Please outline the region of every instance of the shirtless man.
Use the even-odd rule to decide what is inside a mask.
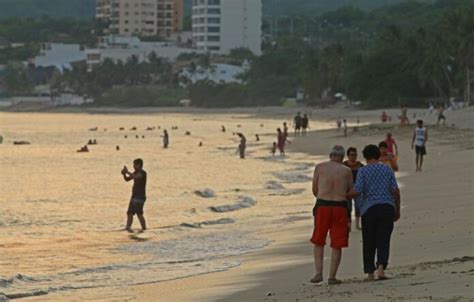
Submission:
[[[328,285],[334,285],[342,282],[336,278],[337,271],[341,260],[342,248],[348,247],[348,239],[351,225],[350,220],[349,203],[347,198],[347,194],[350,190],[353,184],[353,180],[351,170],[342,164],[346,152],[342,146],[334,146],[330,153],[330,161],[321,163],[316,166],[313,179],[313,194],[317,199],[316,204],[313,210],[314,220],[314,229],[311,241],[314,245],[314,255],[316,274],[310,282],[318,283],[323,281],[323,270],[324,248],[328,231],[330,231],[332,253]]]

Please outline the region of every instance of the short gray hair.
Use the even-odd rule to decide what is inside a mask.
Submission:
[[[345,150],[343,146],[337,145],[336,145],[331,149],[330,154],[330,156],[335,156],[344,158],[345,154]]]

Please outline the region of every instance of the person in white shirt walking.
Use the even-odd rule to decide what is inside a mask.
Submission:
[[[412,149],[416,149],[416,170],[417,172],[421,172],[423,163],[423,157],[427,154],[426,151],[426,143],[428,139],[428,133],[427,129],[423,126],[423,121],[418,119],[417,123],[417,127],[415,129],[412,141]]]

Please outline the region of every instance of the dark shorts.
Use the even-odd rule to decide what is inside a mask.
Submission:
[[[428,154],[426,152],[426,147],[424,146],[415,146],[416,154],[419,155],[424,155]]]
[[[127,214],[132,215],[138,214],[139,215],[143,215],[143,210],[144,204],[146,199],[135,198],[131,198],[127,212]]]
[[[443,114],[440,114],[438,117],[438,121],[443,120],[447,119],[446,118]]]
[[[296,130],[300,130],[301,129],[301,125],[296,125],[295,128]]]

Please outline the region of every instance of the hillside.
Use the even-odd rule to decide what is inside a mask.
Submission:
[[[66,17],[71,18],[93,18],[95,13],[95,0],[0,0],[0,19],[3,19],[15,17],[31,17],[35,18],[47,15],[54,18],[62,18]]]
[[[0,19],[15,17],[39,17],[46,15],[55,18],[67,17],[80,18],[93,18],[94,14],[95,0],[0,0]],[[404,0],[263,0],[264,10],[264,16],[271,16],[294,15],[302,14],[309,15],[317,15],[340,8],[340,7],[350,5],[365,10],[370,10],[384,6],[402,2]],[[188,16],[191,12],[191,6],[192,0],[184,0],[185,6],[185,12]]]

